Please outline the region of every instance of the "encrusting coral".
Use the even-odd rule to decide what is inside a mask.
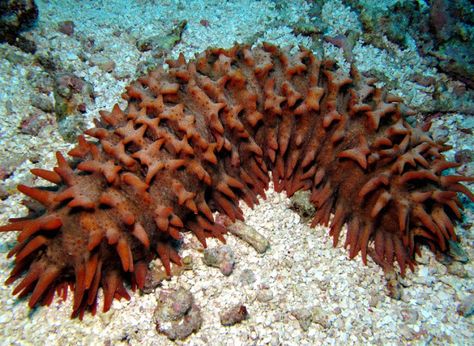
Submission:
[[[15,266],[6,284],[11,284],[25,274],[13,292],[21,297],[31,294],[28,305],[50,304],[55,293],[65,298],[69,286],[74,290],[73,317],[82,316],[86,310],[96,312],[98,288],[104,291],[104,311],[108,311],[114,298],[129,297],[123,283],[129,280],[133,289],[143,287],[149,263],[157,254],[169,274],[171,262],[182,264],[176,245],[184,230],[191,230],[205,247],[207,237],[215,237],[224,242],[225,226],[215,222],[213,211],[225,214],[233,221],[244,218],[238,203],[241,199],[251,207],[258,203],[257,195],[264,197],[271,175],[275,189],[291,195],[298,190],[311,190],[310,201],[318,208],[311,225],[328,224],[336,246],[343,225],[348,224],[345,243],[351,259],[361,252],[365,264],[369,247],[377,263],[389,268],[397,260],[403,276],[407,266],[413,269],[415,253],[421,243],[427,243],[433,251],[448,251],[449,240],[456,241],[454,219],[461,217],[458,191],[473,199],[472,193],[458,182],[474,180],[463,176],[441,175],[443,171],[458,165],[446,161],[442,154],[448,147],[435,142],[420,129],[411,127],[403,118],[400,99],[374,86],[374,79],[364,77],[354,69],[347,75],[331,61],[320,61],[304,48],[292,56],[269,44],[252,49],[245,46],[209,50],[187,64],[182,55],[177,61],[168,61],[169,70],[157,69],[128,86],[122,97],[129,103],[125,111],[115,105],[111,112],[101,112],[96,127],[84,132],[97,140],[90,141],[81,135],[75,148],[69,152],[70,163],[58,152],[55,170],[32,169],[33,174],[53,183],[55,187],[29,187],[19,184],[18,189],[33,200],[25,203],[30,211],[29,216],[10,220],[0,231],[19,231],[18,243],[7,256],[15,256]]]

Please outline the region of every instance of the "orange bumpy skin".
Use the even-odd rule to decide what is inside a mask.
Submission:
[[[428,243],[433,251],[447,251],[450,240],[456,241],[454,219],[461,217],[458,191],[473,199],[471,192],[458,182],[473,180],[465,177],[441,175],[442,171],[457,165],[446,161],[441,152],[448,148],[435,142],[419,129],[411,127],[402,117],[399,99],[373,86],[375,80],[362,77],[354,68],[349,75],[339,70],[332,61],[318,61],[309,51],[302,49],[292,56],[273,46],[265,44],[257,48],[237,46],[229,50],[211,49],[187,64],[182,56],[176,61],[169,61],[169,71],[158,68],[130,85],[122,97],[129,102],[125,111],[115,106],[111,112],[100,112],[101,118],[86,134],[97,139],[91,142],[81,135],[76,147],[68,153],[74,159],[69,162],[58,152],[58,164],[53,171],[34,169],[32,173],[55,184],[54,188],[18,186],[20,191],[35,201],[26,203],[31,212],[24,218],[14,219],[0,231],[19,231],[18,244],[8,255],[15,256],[15,266],[7,283],[12,283],[25,274],[12,293],[30,297],[28,305],[49,304],[56,292],[65,298],[69,286],[74,290],[73,317],[82,317],[86,310],[96,312],[98,288],[104,289],[104,312],[109,309],[114,298],[130,298],[122,282],[131,282],[132,288],[143,287],[149,261],[158,255],[169,275],[171,262],[181,264],[176,245],[184,229],[191,230],[205,247],[207,237],[216,237],[224,242],[225,227],[215,222],[213,212],[218,211],[233,220],[243,218],[238,201],[242,199],[252,208],[268,186],[271,171],[275,189],[291,195],[298,190],[311,190],[310,200],[318,208],[312,224],[329,224],[331,212],[330,232],[336,245],[344,223],[349,225],[345,243],[351,259],[361,251],[364,263],[371,248],[376,262],[387,268],[397,261],[403,275],[407,266],[414,268],[414,256],[421,242]]]

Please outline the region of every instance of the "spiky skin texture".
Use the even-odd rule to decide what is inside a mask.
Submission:
[[[303,49],[291,56],[273,46],[265,44],[252,50],[247,47],[209,50],[192,62],[186,63],[183,57],[169,63],[169,70],[157,69],[130,85],[123,95],[129,106],[123,111],[116,105],[111,112],[101,112],[101,120],[85,134],[98,139],[91,142],[80,136],[76,147],[69,152],[72,163],[57,153],[58,165],[53,171],[34,169],[32,173],[55,184],[54,188],[32,188],[20,185],[18,190],[40,203],[29,203],[30,215],[2,227],[0,231],[19,231],[18,244],[8,255],[16,257],[15,266],[7,283],[11,283],[27,272],[14,291],[22,296],[30,294],[29,305],[50,304],[55,292],[64,297],[70,284],[74,289],[73,317],[96,310],[98,287],[104,290],[104,312],[109,309],[114,298],[129,297],[123,285],[124,280],[130,280],[132,288],[143,287],[149,261],[158,255],[169,274],[171,262],[181,264],[175,244],[184,229],[191,230],[205,247],[207,236],[224,240],[225,227],[215,222],[213,212],[218,211],[233,220],[243,218],[239,203],[242,198],[251,208],[268,187],[271,171],[275,189],[291,195],[298,190],[311,190],[310,200],[318,208],[312,224],[329,224],[331,212],[330,232],[336,245],[344,223],[348,224],[346,241],[351,259],[360,252],[365,264],[368,250],[373,249],[373,258],[384,267],[391,267],[396,259],[403,275],[407,266],[413,268],[415,252],[421,242],[427,242],[434,251],[447,251],[449,240],[456,240],[453,219],[460,216],[458,192],[474,197],[460,182],[470,178],[440,175],[442,171],[456,165],[446,161],[441,153],[446,147],[433,141],[419,129],[411,127],[402,117],[399,99],[373,86],[375,80],[364,78],[354,68],[348,76],[329,61],[319,61],[308,51]]]

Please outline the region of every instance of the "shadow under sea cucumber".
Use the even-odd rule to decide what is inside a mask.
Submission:
[[[448,147],[434,141],[420,129],[411,127],[403,118],[400,99],[374,86],[375,79],[363,77],[354,67],[348,75],[330,61],[317,60],[311,52],[302,48],[294,55],[268,44],[258,47],[236,46],[230,49],[210,49],[187,64],[183,57],[168,62],[169,70],[158,68],[127,87],[123,97],[129,104],[123,111],[116,104],[110,112],[102,111],[95,127],[85,132],[93,141],[79,135],[77,146],[69,152],[70,162],[58,151],[55,170],[33,169],[33,174],[53,183],[55,187],[30,187],[20,184],[17,189],[32,199],[28,201],[29,215],[0,227],[0,232],[19,231],[17,244],[7,256],[15,256],[15,265],[6,284],[22,279],[12,293],[29,297],[29,306],[50,304],[55,294],[65,297],[70,286],[74,289],[73,317],[82,317],[85,311],[96,312],[98,287],[104,290],[104,311],[108,311],[114,298],[129,297],[123,283],[130,282],[132,289],[143,287],[149,262],[158,255],[169,275],[171,262],[182,264],[175,245],[184,229],[191,230],[205,247],[208,236],[225,241],[226,228],[214,219],[213,212],[224,214],[233,221],[244,218],[238,202],[242,200],[251,207],[258,203],[258,196],[264,197],[271,177],[276,191],[285,191],[289,196],[300,190],[310,190],[310,201],[318,208],[311,225],[330,224],[330,233],[336,246],[344,223],[348,226],[345,242],[351,259],[360,252],[365,263],[370,249],[375,262],[390,269],[397,261],[403,276],[407,266],[413,270],[415,253],[424,242],[434,251],[448,252],[449,240],[456,241],[455,220],[461,217],[459,191],[474,200],[473,194],[459,182],[474,180],[467,177],[441,174],[445,170],[459,165],[445,160],[442,154]]]

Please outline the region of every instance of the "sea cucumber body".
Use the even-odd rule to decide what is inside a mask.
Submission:
[[[456,241],[453,218],[460,217],[458,192],[474,197],[460,182],[471,178],[441,175],[442,171],[457,165],[446,161],[441,153],[446,147],[435,142],[418,128],[412,128],[403,118],[400,99],[374,86],[375,80],[363,77],[353,68],[348,75],[330,61],[320,61],[304,48],[293,56],[270,45],[254,48],[236,46],[229,50],[211,49],[187,64],[182,57],[169,63],[169,70],[158,69],[132,83],[122,97],[129,102],[125,111],[115,106],[111,112],[101,112],[101,119],[86,134],[95,138],[92,142],[81,135],[76,147],[68,153],[74,160],[68,161],[58,152],[58,166],[52,171],[33,169],[33,173],[55,184],[55,188],[33,188],[20,185],[19,190],[37,202],[28,204],[30,215],[2,227],[0,231],[19,231],[18,244],[10,253],[16,264],[7,282],[12,283],[27,271],[13,293],[30,294],[29,305],[50,304],[55,293],[65,296],[70,282],[74,284],[73,316],[82,316],[86,310],[96,311],[98,287],[104,288],[104,312],[110,308],[113,298],[129,297],[122,281],[130,279],[132,287],[143,287],[149,261],[158,255],[169,274],[171,262],[181,264],[176,244],[184,230],[191,230],[205,247],[207,236],[224,240],[225,227],[215,222],[213,213],[217,211],[233,219],[244,219],[239,204],[240,199],[252,207],[268,186],[271,176],[275,189],[291,195],[298,190],[309,190],[317,211],[312,224],[330,224],[330,233],[337,244],[343,224],[348,224],[345,244],[352,259],[360,252],[365,263],[368,251],[381,266],[390,267],[397,261],[403,274],[407,265],[413,268],[415,252],[421,242],[428,243],[433,251],[447,251],[450,240]]]

